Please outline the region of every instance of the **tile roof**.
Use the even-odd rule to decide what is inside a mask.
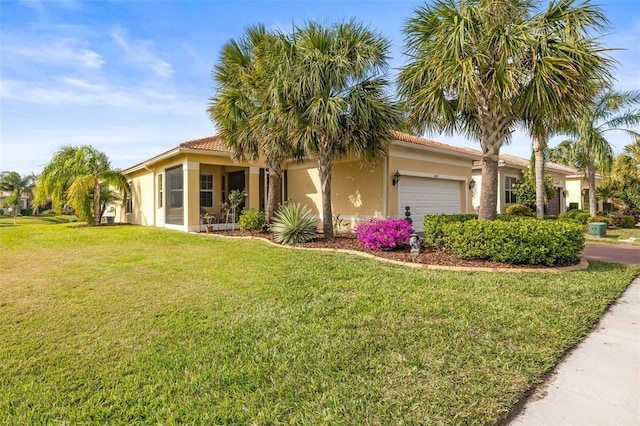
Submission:
[[[392,130],[391,132],[396,140],[415,144],[438,149],[453,152],[466,154],[475,156],[479,156],[482,154],[480,152],[469,148],[458,147],[427,139],[416,136],[402,132]]]
[[[180,144],[180,147],[192,149],[204,150],[208,151],[227,152],[231,150],[224,146],[222,139],[219,135],[215,135],[203,138],[187,141]]]
[[[511,165],[513,165],[525,168],[529,166],[530,161],[526,159],[519,157],[507,154],[500,154],[500,159]],[[545,168],[559,172],[563,173],[572,174],[577,174],[581,172],[573,167],[557,163],[549,162],[545,162]]]

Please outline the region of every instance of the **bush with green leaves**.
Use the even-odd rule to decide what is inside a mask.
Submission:
[[[245,208],[241,213],[238,221],[238,225],[241,230],[260,230],[264,226],[266,219],[265,212],[259,210],[253,209],[249,209]]]
[[[575,209],[571,209],[566,212],[566,216],[572,219],[575,219],[578,214],[584,213],[584,211],[583,210]]]
[[[510,216],[520,216],[531,217],[535,216],[533,210],[527,206],[522,204],[514,204],[507,207],[505,211],[505,215]]]
[[[621,216],[620,217],[620,223],[619,227],[624,228],[631,229],[629,228],[634,228],[636,221],[634,216],[628,215],[623,215]]]
[[[592,216],[587,212],[579,212],[573,216],[573,220],[574,219],[585,226],[587,224],[589,219]]]
[[[423,224],[424,224],[423,233],[424,231],[424,237],[422,244],[426,247],[433,247],[440,248],[442,247],[443,225],[454,222],[462,222],[477,219],[477,215],[471,214],[439,214],[435,215],[425,215]]]
[[[604,216],[589,216],[586,221],[587,225],[589,223],[600,222],[608,224],[610,219]]]
[[[515,221],[482,221],[476,220],[446,224],[443,228],[444,233],[443,240],[445,249],[464,259],[479,259],[497,261],[513,264],[543,264],[548,266],[565,264],[577,261],[584,246],[585,239],[583,225],[559,221],[545,221],[532,218]]]
[[[299,203],[291,204],[288,203],[281,206],[275,214],[270,230],[274,233],[275,241],[282,244],[304,243],[312,240],[317,231],[317,222],[315,217],[309,208]]]

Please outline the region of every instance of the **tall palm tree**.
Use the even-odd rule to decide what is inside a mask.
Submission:
[[[323,232],[325,238],[334,238],[331,196],[332,167],[334,160],[342,156],[356,155],[365,160],[377,160],[384,154],[392,138],[391,130],[400,123],[398,109],[389,94],[388,81],[384,76],[388,67],[389,41],[358,23],[352,22],[323,26],[310,21],[304,28],[296,28],[291,38],[288,61],[284,63],[280,75],[284,77],[289,110],[287,126],[289,137],[296,146],[302,147],[307,154],[317,157],[322,196],[322,210]]]
[[[597,212],[597,203],[595,177],[597,164],[603,172],[608,172],[611,168],[613,157],[613,148],[605,136],[610,132],[623,132],[636,140],[640,139],[640,131],[632,129],[640,125],[640,91],[617,91],[602,89],[593,100],[580,110],[579,118],[568,132],[575,138],[572,143],[576,146],[581,146],[586,152],[586,170],[589,186],[589,206],[591,215],[595,216]]]
[[[19,211],[18,206],[20,202],[22,195],[31,195],[34,187],[36,178],[34,174],[23,176],[14,171],[9,172],[4,172],[0,173],[0,190],[10,192],[10,196],[5,199],[5,205],[12,207],[13,213],[14,224],[17,224],[17,215]]]
[[[208,110],[210,117],[218,127],[224,144],[232,150],[235,159],[257,159],[260,153],[264,155],[269,177],[269,183],[266,207],[266,222],[270,222],[281,200],[282,164],[293,155],[281,121],[281,87],[278,82],[278,75],[275,69],[282,58],[282,37],[265,29],[264,25],[257,25],[248,29],[243,37],[238,40],[231,40],[223,46],[213,77],[217,84],[216,95],[212,98]]]
[[[128,192],[128,184],[124,175],[118,169],[112,169],[108,157],[103,153],[91,146],[85,145],[80,147],[70,146],[62,146],[54,155],[50,163],[45,166],[36,186],[36,201],[40,204],[44,204],[47,196],[51,196],[53,208],[61,212],[63,204],[67,203],[75,209],[77,215],[88,224],[99,225],[101,218],[101,197],[102,189],[110,186],[124,194]]]
[[[497,215],[498,163],[500,150],[520,122],[528,123],[537,140],[536,150],[542,152],[548,133],[544,125],[555,125],[559,113],[574,109],[585,100],[584,87],[585,76],[606,72],[606,60],[599,55],[597,41],[587,38],[586,32],[599,29],[605,20],[599,8],[587,5],[573,7],[573,0],[561,0],[550,4],[547,10],[539,12],[539,0],[437,0],[431,5],[426,5],[416,11],[416,16],[410,19],[405,28],[408,62],[398,75],[399,93],[409,112],[409,119],[418,131],[432,130],[450,133],[460,132],[480,142],[483,163],[479,218],[493,220]],[[588,72],[587,66],[595,68],[597,72]]]

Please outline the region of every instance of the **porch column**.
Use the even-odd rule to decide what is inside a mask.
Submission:
[[[259,201],[260,185],[259,175],[260,171],[260,167],[249,167],[248,186],[247,191],[248,195],[246,203],[247,208],[259,209],[260,207]]]
[[[196,232],[200,230],[200,209],[199,207],[200,201],[199,197],[200,189],[199,177],[200,173],[200,164],[196,162],[185,162],[183,165],[183,194],[184,216],[184,225],[185,231],[194,231]]]

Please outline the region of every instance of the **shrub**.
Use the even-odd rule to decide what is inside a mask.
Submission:
[[[580,212],[576,214],[575,214],[572,218],[584,225],[588,223],[587,222],[591,216],[588,212]]]
[[[584,211],[582,210],[575,209],[571,209],[566,212],[566,214],[567,216],[572,219],[575,219],[578,214],[584,213]]]
[[[603,222],[607,224],[609,223],[609,219],[607,217],[603,216],[590,216],[586,219],[586,223],[599,222]]]
[[[617,227],[630,229],[628,228],[634,228],[636,221],[634,216],[628,215],[621,215],[616,217],[618,220],[618,224],[616,225]]]
[[[282,244],[301,243],[311,241],[317,230],[316,218],[311,212],[309,208],[298,203],[294,204],[285,204],[281,206],[275,214],[271,228],[272,232],[274,233],[275,241]]]
[[[260,230],[264,226],[265,222],[265,212],[254,209],[244,209],[240,215],[238,221],[238,225],[241,230]]]
[[[627,209],[622,213],[625,215],[629,215],[634,217],[635,219],[635,223],[636,223],[640,222],[640,209],[636,208],[630,208],[632,209]]]
[[[368,222],[358,225],[354,230],[358,235],[358,240],[365,248],[376,251],[382,249],[391,249],[395,248],[399,245],[408,243],[412,228],[411,223],[405,219],[399,219],[395,218],[383,219],[372,218]]]
[[[33,213],[33,209],[21,209],[20,211],[20,215],[25,216],[31,216]]]
[[[521,204],[514,204],[507,207],[505,211],[505,215],[510,216],[522,216],[531,217],[535,215],[532,209],[525,205]]]
[[[477,219],[477,215],[467,214],[455,214],[453,215],[440,214],[436,215],[426,215],[424,218],[424,229],[423,227],[424,234],[423,245],[426,247],[442,247],[443,227],[444,224],[455,222],[462,222]]]
[[[463,258],[470,259],[483,259],[504,262],[514,264],[543,264],[549,266],[577,261],[584,246],[584,228],[578,224],[559,221],[544,221],[533,219],[525,219],[517,221],[472,221],[451,223],[444,226],[444,235],[443,239],[446,249]]]

